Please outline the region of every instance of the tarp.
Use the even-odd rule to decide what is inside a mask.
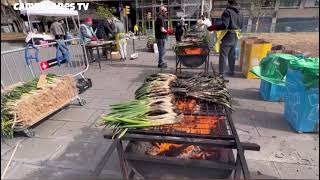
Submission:
[[[302,78],[301,80],[304,85],[305,88],[308,89],[314,87],[319,84],[319,58],[315,58],[309,57],[310,58],[301,59],[297,61],[290,61],[289,66],[289,68],[300,71],[302,74]]]
[[[269,54],[267,57],[263,58],[259,65],[252,68],[251,71],[253,73],[262,79],[273,84],[284,86],[285,84],[285,78],[288,68],[289,63],[292,61],[298,61],[299,59],[298,57],[293,55],[287,54]]]
[[[36,4],[30,8],[27,8],[20,10],[20,13],[26,15],[30,15],[47,16],[78,16],[78,11],[58,6],[57,4],[51,1],[47,0],[44,0],[39,3]]]

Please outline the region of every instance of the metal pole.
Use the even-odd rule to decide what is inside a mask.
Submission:
[[[28,20],[30,33],[32,34],[32,25],[30,19],[30,17],[27,11],[27,16]],[[34,42],[33,36],[31,36],[32,44],[35,45]]]
[[[67,17],[65,17],[65,19],[66,23],[65,21],[67,28],[67,32],[69,33],[70,32],[68,24]]]
[[[201,17],[203,15],[204,11],[204,0],[202,0],[201,5]]]

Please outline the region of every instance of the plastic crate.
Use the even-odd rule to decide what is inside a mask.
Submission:
[[[300,71],[294,70],[289,68],[286,77],[286,94],[284,100],[284,116],[286,120],[288,120],[292,127],[298,132],[319,132],[319,86],[306,90],[303,85],[301,81],[302,75]]]
[[[268,101],[276,102],[280,102],[284,101],[284,95],[286,91],[286,90],[285,86],[281,86],[279,85],[273,84],[267,81],[261,79],[260,88],[260,93],[263,99],[263,100]]]

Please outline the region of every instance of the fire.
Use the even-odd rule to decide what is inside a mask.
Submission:
[[[212,158],[214,156],[215,152],[211,150],[207,149],[204,149],[199,146],[196,146],[192,145],[186,146],[182,144],[161,143],[160,143],[155,143],[153,147],[154,149],[152,155],[163,155],[175,157],[185,159],[203,159],[203,160]]]
[[[182,144],[178,144],[164,143],[155,143],[155,146],[158,147],[157,155],[167,152],[172,149],[177,148],[179,148],[183,146]]]
[[[197,103],[195,99],[189,99],[187,100],[180,100],[176,101],[176,104],[175,104],[178,110],[180,110],[182,112],[190,111],[193,112],[197,109],[194,108],[197,106]]]
[[[162,126],[162,130],[166,132],[179,132],[197,134],[207,135],[210,134],[213,129],[217,127],[218,122],[221,117],[217,116],[213,116],[193,115],[184,115],[184,116],[183,120],[179,123],[171,125],[166,125]]]

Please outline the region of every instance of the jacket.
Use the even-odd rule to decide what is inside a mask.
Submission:
[[[228,45],[232,45],[235,44],[237,37],[236,32],[235,34],[234,30],[241,30],[242,28],[243,16],[241,12],[240,11],[238,6],[228,6],[224,11],[222,14],[221,18],[222,22],[220,25],[215,25],[215,24],[209,27],[208,30],[213,31],[213,30],[217,31],[224,30],[231,30],[226,33],[222,40],[222,44]]]
[[[85,24],[81,24],[80,26],[80,30],[79,35],[82,40],[86,43],[91,42],[91,38],[95,36],[95,34],[91,26],[89,26]]]
[[[98,39],[108,39],[108,35],[109,33],[107,25],[108,27],[108,25],[106,21],[104,20],[103,20],[99,22],[97,26],[97,30],[96,35]]]
[[[50,31],[54,36],[59,35],[65,36],[63,35],[65,35],[65,31],[63,26],[62,24],[58,22],[53,22],[55,23],[52,23],[50,27]]]

